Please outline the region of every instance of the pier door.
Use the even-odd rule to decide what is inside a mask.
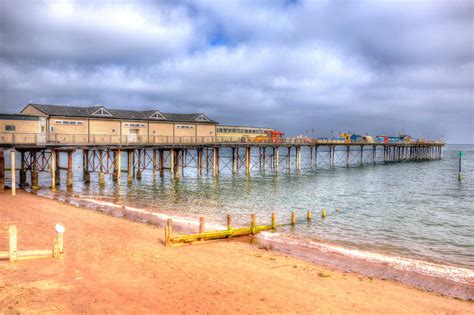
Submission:
[[[129,129],[129,137],[128,141],[132,143],[137,142],[138,135],[139,133],[139,129]]]
[[[37,142],[40,143],[45,143],[46,141],[46,118],[44,117],[40,117],[39,122],[39,132]]]

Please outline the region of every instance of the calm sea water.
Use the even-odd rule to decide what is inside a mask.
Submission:
[[[141,181],[134,180],[133,185],[127,185],[124,175],[119,186],[109,179],[103,188],[99,187],[96,175],[91,175],[92,184],[86,185],[82,182],[81,155],[76,153],[74,188],[67,193],[64,184],[66,174],[62,172],[61,194],[124,205],[153,212],[163,212],[193,218],[203,215],[211,222],[224,225],[226,214],[232,214],[236,225],[248,225],[250,213],[256,213],[259,224],[269,223],[271,211],[276,211],[279,223],[289,222],[291,211],[296,210],[299,219],[304,220],[306,210],[312,210],[314,219],[311,224],[302,224],[294,228],[279,228],[278,235],[289,240],[305,243],[320,241],[348,248],[460,267],[474,270],[474,145],[449,145],[443,149],[443,160],[424,162],[410,162],[357,166],[357,159],[352,167],[316,168],[310,162],[308,152],[303,151],[302,171],[280,169],[277,175],[274,171],[253,171],[249,178],[244,174],[232,175],[228,170],[216,179],[210,174],[197,178],[195,168],[189,168],[183,177],[177,180],[165,176],[154,178],[151,172],[145,171]],[[464,178],[460,183],[457,178],[458,160],[457,153],[464,150],[463,165]],[[41,184],[48,187],[50,182],[46,175],[41,177]],[[321,220],[321,211],[324,207],[328,213],[326,219]]]

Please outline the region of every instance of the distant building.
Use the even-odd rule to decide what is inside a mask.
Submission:
[[[217,125],[217,137],[234,137],[249,138],[253,138],[266,135],[269,132],[274,131],[274,129],[266,127],[255,127],[241,126],[221,125]]]

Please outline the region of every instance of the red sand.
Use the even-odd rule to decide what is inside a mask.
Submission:
[[[8,249],[8,224],[17,224],[20,249],[51,249],[54,235],[54,225],[59,222],[65,224],[65,256],[61,259],[48,258],[37,260],[22,261],[12,264],[7,261],[0,261],[0,312],[97,313],[111,312],[128,313],[146,312],[191,313],[336,313],[347,312],[370,313],[474,313],[473,303],[450,298],[408,287],[394,282],[380,280],[334,270],[253,246],[243,241],[222,241],[168,248],[163,246],[163,230],[154,226],[132,222],[21,192],[15,197],[0,192],[0,252]]]

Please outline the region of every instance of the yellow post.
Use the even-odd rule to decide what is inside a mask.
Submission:
[[[321,214],[323,219],[326,218],[327,214],[326,213],[326,209],[322,209],[322,214]]]
[[[251,217],[251,221],[250,234],[252,235],[256,234],[256,214],[252,214]]]
[[[228,214],[227,217],[227,229],[229,232],[232,228],[232,218],[230,214]]]
[[[311,210],[308,210],[307,213],[307,220],[310,221],[311,221],[312,217],[312,215]]]
[[[165,229],[165,246],[169,246],[171,245],[172,235],[172,219],[168,219],[167,221],[167,225]]]
[[[272,229],[276,229],[276,213],[274,212],[272,212],[271,221],[271,225]]]
[[[200,217],[199,232],[201,234],[205,232],[205,219],[204,217]]]
[[[54,258],[58,258],[59,256],[59,246],[58,237],[56,237],[58,236],[54,237],[53,244],[53,256]]]
[[[10,225],[9,228],[9,258],[10,262],[15,262],[17,259],[17,230],[16,225]]]
[[[292,211],[291,218],[291,225],[295,225],[296,223],[296,216],[295,211]]]

